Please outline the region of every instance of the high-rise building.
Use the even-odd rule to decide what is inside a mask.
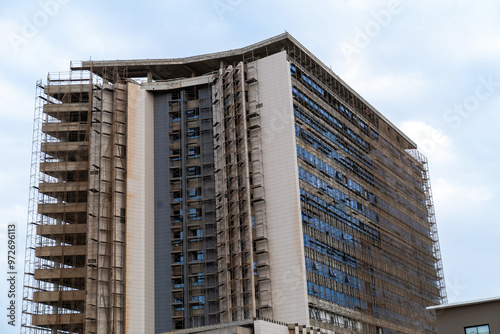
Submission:
[[[233,322],[239,323],[256,318],[320,328],[327,333],[436,333],[435,319],[425,307],[438,304],[446,298],[427,164],[414,143],[287,32],[283,34],[241,49],[179,59],[72,62],[70,73],[49,74],[46,84],[39,81],[33,146],[32,187],[23,309],[23,333],[153,333]]]

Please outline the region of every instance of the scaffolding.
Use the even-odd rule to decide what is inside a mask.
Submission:
[[[213,102],[216,192],[216,203],[220,312],[221,322],[239,321],[253,318],[257,316],[272,317],[271,291],[266,222],[264,184],[260,132],[260,124],[257,82],[257,71],[254,63],[247,64],[241,62],[236,65],[222,66],[212,90],[212,98]]]
[[[123,279],[125,183],[125,109],[126,91],[124,85],[104,84],[100,78],[86,71],[74,71],[67,73],[48,74],[46,86],[38,82],[33,148],[30,211],[28,226],[22,329],[22,333],[105,333],[120,332],[123,325]]]
[[[32,197],[32,209],[37,206],[37,215],[31,215],[28,230],[28,244],[33,245],[28,249],[25,291],[26,308],[22,326],[22,333],[50,333],[57,331],[82,332],[84,312],[84,282],[85,250],[84,229],[86,208],[88,139],[87,122],[88,100],[91,76],[83,73],[69,73],[55,76],[49,74],[46,86],[38,85],[37,108],[43,118],[38,129],[40,141],[34,143],[33,152],[39,152],[39,172],[35,180],[32,176],[32,187],[36,187],[38,194]]]
[[[37,208],[39,200],[39,193],[38,189],[39,181],[39,172],[41,156],[41,151],[40,151],[42,136],[41,128],[42,124],[44,100],[47,98],[43,95],[44,87],[40,79],[36,84],[35,108],[33,134],[31,163],[30,174],[30,190],[28,210],[28,219],[26,243],[26,254],[23,296],[21,321],[22,329],[22,333],[33,333],[36,328],[31,325],[31,317],[38,312],[38,304],[33,303],[33,294],[40,291],[40,282],[34,279],[34,274],[35,270],[38,266],[35,255],[35,250],[38,242],[36,238],[37,229],[40,219],[38,215]]]
[[[440,294],[440,304],[448,304],[446,287],[441,252],[434,206],[431,187],[429,170],[427,158],[422,153],[417,150],[407,150],[408,153],[420,164],[424,191],[425,193],[425,202],[428,214],[428,223],[430,224],[430,228],[432,243],[432,249],[435,260],[435,268],[437,272],[439,292]]]
[[[125,211],[126,167],[126,86],[120,77],[119,73],[115,73],[115,84],[105,84],[101,87],[96,87],[92,92],[92,107],[90,131],[89,172],[88,227],[86,281],[87,294],[86,299],[87,306],[85,324],[86,333],[122,332],[124,327],[124,316],[123,311],[125,303],[124,298]]]
[[[353,330],[377,334],[384,331],[419,333],[423,330],[435,333],[436,327],[425,307],[445,300],[443,273],[426,161],[420,153],[414,159],[405,150],[413,145],[398,132],[383,124],[387,122],[375,113],[338,80],[303,51],[294,47],[288,50],[291,67],[296,123],[300,128],[298,145],[312,156],[314,160],[298,157],[299,165],[315,182],[300,181],[300,186],[306,194],[301,196],[303,214],[320,219],[327,227],[318,227],[317,222],[303,221],[304,234],[313,238],[314,243],[341,257],[334,261],[331,256],[306,247],[305,254],[312,264],[307,273],[307,279],[310,283],[309,299],[311,324],[327,328],[345,327],[340,331],[347,333]],[[335,297],[326,297],[321,287],[335,292]],[[356,267],[345,264],[348,258],[353,258]],[[339,235],[324,234],[329,229],[338,231]],[[328,147],[316,143],[327,143]]]

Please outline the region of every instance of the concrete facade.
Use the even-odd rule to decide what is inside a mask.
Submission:
[[[153,151],[154,143],[153,139],[154,133],[153,95],[135,84],[128,84],[127,153],[127,200],[126,221],[133,223],[127,225],[126,236],[126,289],[125,294],[126,308],[126,322],[125,333],[154,333],[154,302],[155,298],[154,285],[154,276],[150,274],[154,271],[154,156]]]
[[[275,320],[292,323],[297,322],[309,325],[306,278],[304,258],[303,237],[300,210],[299,188],[297,166],[296,144],[289,67],[285,51],[257,61],[259,98],[262,122],[262,146],[266,199],[266,213],[268,221],[269,257],[271,271],[273,314]]]

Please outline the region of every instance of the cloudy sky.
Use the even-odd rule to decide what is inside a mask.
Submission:
[[[449,301],[455,302],[500,296],[500,241],[497,215],[499,188],[500,62],[500,3],[494,0],[472,1],[347,0],[287,1],[236,0],[138,1],[83,1],[61,0],[15,1],[4,0],[0,13],[0,244],[4,255],[0,256],[0,309],[5,310],[7,305],[6,266],[6,236],[8,223],[17,224],[18,270],[21,274],[27,213],[32,133],[36,80],[47,78],[47,72],[69,71],[69,61],[93,59],[97,60],[183,57],[243,47],[286,31],[290,33],[416,142],[429,160],[430,170]],[[18,333],[19,329],[8,326],[4,310],[0,312],[1,333]],[[19,283],[17,290],[19,297],[22,289]]]

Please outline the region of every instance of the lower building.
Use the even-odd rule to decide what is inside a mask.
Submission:
[[[23,316],[23,333],[158,333],[258,319],[269,319],[286,324],[293,323],[339,333],[436,333],[435,319],[426,307],[446,299],[427,162],[409,138],[290,35],[286,33],[244,48],[180,59],[73,62],[70,74],[50,74],[46,83],[39,83],[34,141],[32,187]]]
[[[287,324],[269,319],[255,319],[253,320],[246,320],[215,325],[205,326],[194,328],[181,330],[177,330],[170,333],[181,334],[321,334],[335,334],[335,331],[327,330],[311,326],[301,325],[297,323],[293,324]]]
[[[437,320],[438,334],[452,334],[456,333],[471,334],[491,334],[500,332],[500,297],[487,299],[472,301],[447,304],[427,307],[435,313]]]

